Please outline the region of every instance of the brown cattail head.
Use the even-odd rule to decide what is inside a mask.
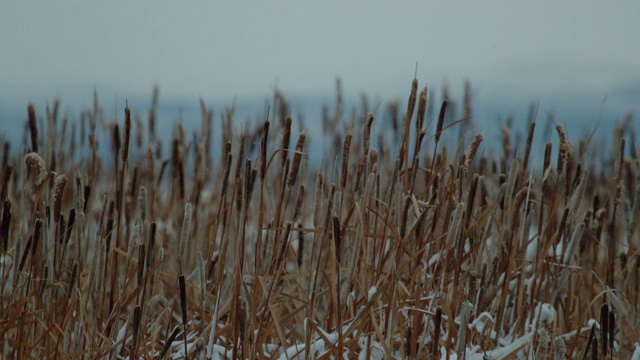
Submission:
[[[437,307],[436,309],[434,325],[435,330],[434,331],[434,337],[432,341],[432,356],[436,356],[438,352],[439,346],[441,328],[442,316],[442,311],[440,307]]]
[[[416,133],[419,133],[423,126],[426,113],[427,101],[427,87],[425,86],[421,92],[419,96],[418,110],[416,122]]]
[[[31,136],[32,148],[32,152],[38,152],[38,133],[36,117],[35,112],[35,108],[33,104],[29,104],[28,106],[29,128]]]
[[[0,243],[2,246],[3,254],[5,254],[8,249],[9,232],[11,220],[11,203],[9,199],[4,200],[4,206],[2,216],[2,221],[0,224]]]
[[[316,186],[314,198],[313,222],[313,225],[317,227],[319,226],[321,218],[320,219],[321,212],[320,212],[322,205],[323,201],[324,179],[324,172],[320,171],[317,176]]]
[[[535,128],[535,121],[531,121],[529,125],[526,142],[524,160],[523,165],[523,169],[526,170],[528,165],[532,143],[533,136]]]
[[[268,135],[269,131],[270,123],[268,119],[264,124],[261,134],[260,160],[260,180],[264,180],[266,174],[267,150]]]
[[[284,127],[283,131],[281,147],[283,151],[282,152],[280,158],[280,167],[284,169],[284,164],[289,155],[288,151],[290,144],[291,130],[292,118],[288,115],[284,120]]]
[[[287,182],[287,186],[291,187],[295,184],[302,156],[302,150],[305,142],[306,136],[306,131],[303,131],[300,135],[297,142],[296,146],[296,150],[288,177]]]
[[[468,169],[473,161],[474,158],[476,154],[480,144],[483,140],[483,136],[479,133],[474,136],[474,137],[473,141],[472,141],[468,150],[465,157],[465,161],[464,165],[466,169]]]
[[[364,129],[363,140],[363,153],[366,154],[369,152],[370,142],[371,128],[374,118],[374,114],[372,113],[368,113]]]
[[[348,167],[350,148],[352,136],[351,133],[348,133],[345,138],[343,147],[342,162],[342,166],[340,186],[343,191],[346,187],[347,179]]]
[[[125,108],[125,120],[124,139],[124,143],[122,157],[122,161],[125,162],[128,160],[129,150],[130,139],[131,127],[131,117],[130,110],[128,106],[128,101],[127,104]]]
[[[294,209],[293,221],[296,221],[299,217],[302,211],[302,207],[305,194],[305,188],[304,184],[302,184],[299,189],[298,198],[296,204],[295,211]]]
[[[444,122],[445,117],[448,104],[448,100],[445,98],[443,101],[441,106],[437,124],[435,138],[435,142],[438,143],[440,139],[443,128]]]
[[[571,146],[568,141],[566,133],[564,129],[561,125],[557,124],[556,126],[556,130],[558,133],[560,141],[558,156],[557,169],[558,175],[560,175],[564,169],[564,167],[567,162],[570,155],[571,150]]]
[[[116,158],[117,160],[117,155],[121,148],[121,141],[119,131],[119,127],[117,123],[116,123],[113,128],[112,135],[112,145],[114,152],[115,155],[116,153]]]
[[[64,189],[68,181],[66,176],[63,174],[56,177],[55,182],[54,205],[53,210],[54,220],[55,224],[59,222],[61,214],[61,206]]]
[[[47,170],[44,161],[41,156],[34,152],[25,155],[25,164],[30,168],[34,168],[36,172],[36,185],[40,185],[47,175]]]
[[[543,169],[545,169],[545,170],[549,167],[550,163],[552,147],[552,143],[550,142],[548,142],[545,146],[544,160],[543,165]]]

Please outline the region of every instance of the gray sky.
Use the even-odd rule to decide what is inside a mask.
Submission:
[[[558,94],[571,94],[599,99],[640,84],[640,47],[637,42],[640,31],[640,2],[489,2],[483,1],[423,3],[413,2],[276,2],[213,3],[161,1],[90,1],[23,2],[3,1],[0,13],[0,99],[5,102],[24,104],[60,96],[65,104],[90,106],[93,85],[107,98],[149,96],[153,85],[160,85],[163,97],[175,96],[195,100],[200,97],[221,103],[236,98],[266,98],[276,85],[289,94],[333,94],[335,76],[342,77],[345,94],[357,96],[362,91],[382,98],[407,94],[417,61],[420,86],[426,83],[440,87],[444,80],[455,86],[470,78],[479,97],[500,96],[526,100],[552,98]]]

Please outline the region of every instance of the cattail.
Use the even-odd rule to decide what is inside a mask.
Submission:
[[[351,141],[352,137],[351,133],[348,133],[345,138],[343,147],[342,160],[341,180],[340,183],[341,189],[344,191],[346,188],[348,170],[348,166],[350,150]]]
[[[467,329],[473,307],[473,305],[469,301],[465,301],[462,306],[460,328],[458,332],[458,337],[456,347],[456,353],[459,359],[464,359],[464,356],[466,348],[466,341]]]
[[[141,319],[141,306],[139,305],[134,306],[133,325],[132,348],[135,355],[136,351],[137,353],[138,339]]]
[[[473,206],[475,202],[476,193],[477,191],[481,176],[476,173],[473,177],[469,191],[469,194],[467,198],[467,207],[465,213],[464,229],[468,229],[471,217],[473,210]],[[483,175],[481,179],[484,179]]]
[[[528,187],[525,187],[519,191],[516,196],[513,205],[511,209],[511,227],[512,231],[516,231],[518,227],[519,212],[522,204],[525,200],[530,190]]]
[[[72,234],[72,231],[74,227],[76,215],[76,209],[71,209],[69,213],[68,221],[66,231],[65,240],[64,238],[65,244],[68,243]],[[80,211],[82,210],[77,210]]]
[[[415,108],[417,97],[417,93],[418,81],[414,77],[412,84],[410,96],[408,101],[403,130],[403,136],[401,152],[403,152],[402,160],[404,163],[408,162],[408,151],[410,131],[410,126],[413,115]]]
[[[567,351],[565,342],[564,341],[561,337],[557,336],[554,340],[554,360],[566,360],[566,351]]]
[[[550,165],[551,154],[552,148],[552,143],[548,142],[545,146],[544,160],[543,165],[543,169],[547,169]]]
[[[4,200],[4,205],[2,217],[2,221],[0,225],[0,242],[2,245],[3,254],[6,254],[8,247],[9,232],[10,228],[11,218],[11,203],[9,199]]]
[[[287,181],[287,187],[291,187],[295,184],[302,156],[302,151],[306,137],[306,130],[300,134],[298,141],[296,145],[296,151],[294,155],[292,164],[289,173]]]
[[[223,197],[226,195],[228,184],[228,179],[229,179],[232,160],[232,156],[231,152],[228,152],[226,157],[226,161],[221,191],[221,197]]]
[[[133,256],[133,253],[136,248],[141,244],[140,237],[140,225],[136,223],[132,232],[129,240],[126,260],[126,264],[128,264],[124,267],[127,268]]]
[[[124,144],[122,156],[122,161],[125,162],[128,160],[129,150],[130,139],[131,125],[131,117],[130,110],[127,102],[125,109],[125,119],[124,140]]]
[[[297,262],[298,268],[301,268],[303,264],[304,256],[304,237],[305,233],[302,231],[298,231],[298,239],[297,258]],[[298,224],[298,228],[302,228],[302,224]]]
[[[538,330],[538,344],[536,350],[535,356],[535,360],[545,360],[548,358],[548,354],[550,342],[550,339],[548,331],[545,327]]]
[[[143,224],[146,219],[147,209],[147,190],[145,186],[140,186],[139,190],[138,199],[138,204],[141,220],[142,218]]]
[[[448,102],[446,98],[443,101],[441,106],[437,124],[435,138],[435,142],[438,143],[440,139],[443,128],[445,116],[448,104]]]
[[[268,136],[270,123],[268,119],[264,124],[261,134],[260,160],[260,178],[263,182],[266,174],[267,156],[267,148]]]
[[[24,160],[26,165],[31,168],[35,168],[36,174],[36,185],[40,185],[47,175],[48,171],[46,169],[45,163],[41,156],[34,152],[26,154]]]
[[[609,341],[609,346],[613,351],[614,347],[615,341],[616,319],[615,314],[614,312],[610,310],[609,313],[609,323],[608,321],[609,329],[608,339]],[[603,346],[607,346],[607,344],[603,344]],[[613,296],[615,297],[615,293]]]
[[[280,156],[280,167],[284,169],[284,164],[286,159],[287,159],[289,154],[288,149],[289,151],[291,132],[291,128],[292,120],[290,116],[286,116],[284,119],[284,126],[281,145],[282,150],[283,150]]]
[[[187,326],[187,287],[185,283],[184,276],[184,274],[180,274],[178,277],[178,285],[180,289],[180,308],[182,315],[182,325]]]
[[[609,330],[609,307],[607,303],[603,303],[602,307],[601,305],[600,322],[601,338],[604,344],[608,344]],[[607,356],[607,351],[608,347],[604,345],[602,350],[605,357]]]
[[[473,161],[474,158],[476,154],[480,144],[483,140],[483,136],[479,133],[474,136],[474,138],[466,154],[465,159],[464,165],[465,169],[468,169]]]
[[[253,180],[255,180],[255,169],[252,169],[252,163],[251,159],[247,159],[245,163],[245,172],[244,195],[244,203],[243,203],[245,212],[248,209],[251,198],[251,194],[253,186]]]
[[[29,129],[31,134],[32,152],[37,153],[38,151],[38,135],[37,122],[35,113],[35,109],[34,105],[30,103],[28,107]]]
[[[305,187],[303,183],[299,188],[298,197],[295,208],[293,217],[292,221],[297,221],[301,213],[305,192]]]
[[[60,221],[61,213],[61,206],[64,189],[66,185],[67,181],[67,177],[63,174],[56,177],[55,182],[54,205],[53,210],[54,218],[54,222],[57,223]]]
[[[425,86],[419,95],[419,99],[417,116],[416,123],[416,133],[419,133],[423,126],[426,113],[427,101],[427,87]]]
[[[84,201],[83,208],[83,212],[86,213],[89,202],[89,198],[91,193],[91,185],[85,185],[83,195]]]
[[[566,133],[564,129],[561,125],[557,124],[556,126],[556,130],[558,134],[560,141],[558,156],[558,160],[557,167],[558,174],[561,174],[567,161],[571,151],[571,147],[568,142]]]
[[[178,276],[179,286],[180,305],[181,309],[184,340],[184,346],[185,356],[188,360],[187,345],[187,319],[188,315],[187,311],[186,294],[186,289],[185,278],[182,273]]]
[[[148,243],[148,248],[147,252],[146,265],[147,269],[151,269],[153,267],[154,263],[154,250],[156,234],[157,226],[155,222],[152,222],[150,226],[150,231]]]
[[[234,179],[239,179],[241,175],[242,169],[242,165],[244,162],[245,139],[245,135],[243,131],[240,135],[240,142],[238,150],[238,156],[236,166],[235,175]]]
[[[374,120],[374,115],[373,113],[369,113],[366,120],[364,129],[363,138],[363,152],[364,154],[368,154],[370,146],[371,127]]]
[[[359,187],[362,176],[366,163],[366,154],[362,153],[359,158],[358,164],[356,170],[356,172],[352,186],[352,192],[356,192]]]
[[[2,185],[0,192],[0,201],[7,198],[9,187],[9,182],[11,178],[13,171],[13,166],[9,165],[5,165],[6,166],[3,166],[4,170],[4,174],[3,178]]]
[[[433,344],[432,345],[432,349],[431,353],[432,357],[436,357],[438,353],[441,328],[442,316],[442,311],[440,307],[437,307],[436,310],[435,314],[434,329],[434,336],[432,340]]]

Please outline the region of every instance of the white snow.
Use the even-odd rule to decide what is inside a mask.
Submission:
[[[377,292],[377,288],[374,284],[368,291],[368,301],[371,302],[373,298],[373,297]]]

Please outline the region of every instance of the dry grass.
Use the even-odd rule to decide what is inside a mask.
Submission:
[[[286,99],[277,91],[268,118],[238,134],[233,131],[234,111],[228,108],[215,125],[212,111],[202,104],[202,128],[192,137],[178,124],[167,157],[162,157],[162,142],[156,132],[156,100],[148,115],[148,128],[126,108],[124,123],[107,122],[98,103],[80,117],[80,135],[67,131],[67,119],[57,119],[57,102],[43,120],[31,104],[23,143],[3,140],[0,287],[0,348],[4,358],[98,358],[329,359],[434,358],[501,359],[628,358],[637,355],[640,291],[639,269],[640,165],[637,152],[622,140],[607,155],[588,153],[590,139],[576,139],[581,146],[575,148],[562,125],[556,125],[558,139],[549,139],[544,154],[532,154],[535,125],[532,118],[524,145],[514,141],[511,128],[502,129],[503,144],[490,148],[480,134],[454,142],[444,140],[453,127],[463,135],[471,128],[472,103],[466,86],[462,120],[451,118],[452,101],[445,98],[434,120],[425,88],[418,95],[418,82],[413,80],[403,125],[397,125],[399,104],[388,105],[388,117],[378,121],[363,98],[364,114],[357,111],[345,122],[340,84],[335,109],[324,108],[323,134],[301,131],[293,148],[290,143],[295,134]],[[326,150],[324,168],[309,164],[309,137],[319,137],[335,144]],[[557,164],[551,164],[552,140],[559,144]],[[615,135],[624,140],[628,122]],[[221,130],[220,144],[211,135]],[[491,151],[500,151],[501,156],[487,157]]]

